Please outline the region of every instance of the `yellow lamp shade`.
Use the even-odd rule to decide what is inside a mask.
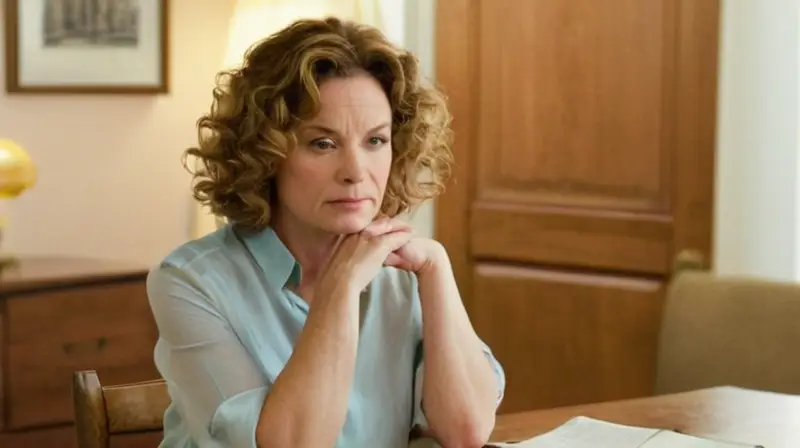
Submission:
[[[17,197],[23,192],[33,186],[36,181],[36,168],[32,160],[26,152],[18,145],[12,141],[0,139],[0,199],[8,199]]]

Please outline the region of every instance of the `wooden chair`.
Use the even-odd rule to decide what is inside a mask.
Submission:
[[[73,395],[76,434],[79,448],[109,448],[109,435],[162,431],[164,413],[171,402],[166,385],[163,379],[130,384],[102,386],[97,373],[93,370],[74,372],[72,389]]]

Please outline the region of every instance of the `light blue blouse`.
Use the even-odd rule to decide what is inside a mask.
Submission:
[[[308,314],[308,304],[285,287],[300,279],[300,267],[272,229],[246,236],[226,225],[213,233],[178,247],[148,276],[147,291],[160,334],[155,350],[155,362],[168,387],[173,402],[164,415],[164,439],[161,448],[255,447],[255,429],[264,400],[271,386],[288,360]],[[420,406],[422,385],[422,340],[421,313],[416,277],[409,272],[385,267],[361,296],[361,327],[354,379],[350,393],[346,420],[337,442],[337,447],[407,447],[410,429],[415,425],[425,426],[425,416]],[[486,346],[485,351],[497,374],[499,405],[505,386],[503,370]]]

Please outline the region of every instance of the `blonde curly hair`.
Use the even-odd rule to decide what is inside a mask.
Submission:
[[[235,69],[223,71],[217,75],[210,112],[198,119],[198,145],[184,152],[184,165],[193,176],[193,196],[215,214],[242,228],[257,231],[268,226],[276,199],[274,179],[282,161],[297,143],[294,132],[301,123],[314,117],[320,107],[319,86],[326,78],[347,76],[358,71],[365,71],[379,81],[389,100],[392,111],[392,165],[380,213],[390,216],[396,216],[441,193],[452,168],[450,116],[443,95],[432,86],[425,85],[415,57],[410,53],[393,45],[375,28],[333,18],[321,20],[299,20],[251,47],[246,53],[243,64]],[[195,157],[197,165],[189,168],[188,157]]]

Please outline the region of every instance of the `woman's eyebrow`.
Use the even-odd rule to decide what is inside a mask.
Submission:
[[[389,123],[383,123],[379,125],[374,127],[367,132],[369,133],[374,133],[385,128],[389,128],[391,124]]]
[[[334,129],[323,125],[313,124],[308,124],[310,125],[305,125],[300,128],[301,131],[308,131],[312,130],[320,132],[324,134],[329,135],[337,136],[340,134]],[[391,124],[387,122],[388,123],[382,123],[374,127],[367,131],[367,133],[373,133],[377,132],[386,128],[390,128]]]
[[[315,130],[325,134],[332,135],[338,135],[337,131],[331,128],[320,125],[312,124],[310,125],[306,125],[301,127],[301,131]]]

